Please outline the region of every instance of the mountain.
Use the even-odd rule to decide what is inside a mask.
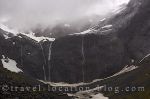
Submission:
[[[149,19],[149,8],[148,6],[149,2],[145,1],[131,0],[130,2],[124,10],[117,14],[113,15],[87,31],[81,33],[77,33],[60,38],[56,39],[54,43],[53,44],[52,51],[53,51],[51,60],[52,68],[51,74],[52,76],[52,81],[56,82],[60,82],[62,81],[72,83],[82,82],[82,81],[86,82],[90,82],[95,79],[102,79],[106,77],[110,76],[121,70],[124,66],[138,63],[142,58],[148,54],[149,54],[149,35],[148,37],[149,32],[148,25],[147,26]]]
[[[128,24],[132,19],[135,15],[137,7],[136,9],[131,8],[135,5],[129,4],[127,8],[124,8],[124,9],[121,13],[112,15],[112,16],[100,21],[100,23],[86,31],[79,33],[77,33],[60,38],[56,39],[54,43],[53,42],[52,52],[53,50],[51,61],[52,66],[53,64],[52,71],[52,81],[56,82],[60,82],[62,81],[72,83],[83,82],[90,82],[95,79],[101,79],[112,75],[117,72],[121,70],[125,65],[132,64],[132,60],[138,61],[130,54],[131,52],[127,50],[129,49],[127,45],[130,42],[127,39],[131,37],[130,35],[126,37],[122,35],[127,35],[128,31],[124,30],[131,26]],[[124,38],[121,37],[123,36]],[[61,69],[58,68],[63,68]],[[59,77],[56,76],[58,75]],[[62,77],[59,76],[61,75]],[[61,79],[58,78],[60,77]]]
[[[39,37],[42,36],[49,37],[58,38],[68,35],[68,34],[77,33],[84,31],[93,26],[101,19],[103,19],[104,16],[94,15],[90,15],[92,16],[86,16],[83,18],[81,18],[75,21],[68,22],[66,21],[64,22],[60,20],[60,23],[58,20],[58,24],[56,21],[56,25],[52,26],[44,27],[42,25],[38,25],[34,28],[31,29],[31,31],[35,33],[35,35]]]
[[[144,34],[147,29],[143,29],[138,27],[148,28],[145,22],[146,18],[148,21],[147,7],[144,7],[145,9],[141,11],[141,4],[137,1],[131,0],[127,6],[122,5],[120,14],[118,11],[114,14],[102,20],[96,25],[92,27],[86,31],[72,34],[58,38],[54,42],[54,39],[50,39],[45,37],[34,37],[34,36],[21,33],[17,34],[17,35],[1,39],[2,45],[1,43],[2,55],[11,59],[15,60],[19,67],[24,73],[37,79],[55,82],[80,83],[78,82],[90,82],[96,79],[102,79],[106,77],[110,76],[118,72],[127,65],[131,65],[136,63],[146,55],[150,52],[148,51],[149,47],[149,43],[144,39],[149,37]],[[1,30],[4,37],[9,34],[9,35],[14,33],[5,33],[6,31]]]
[[[36,53],[35,49],[37,50],[37,48],[40,49],[40,47],[35,47],[39,44],[35,44],[39,42],[35,40],[34,41],[31,37],[25,36],[28,34],[18,34],[17,36],[17,32],[15,37],[14,34],[15,33],[8,32],[6,29],[5,31],[1,29],[0,30],[0,60],[1,58],[0,65],[0,89],[0,97],[1,99],[16,98],[23,98],[21,99],[28,98],[33,98],[40,99],[42,98],[47,99],[51,98],[52,99],[70,99],[67,95],[60,92],[54,92],[42,89],[43,90],[38,91],[26,90],[26,87],[30,87],[32,88],[34,87],[39,88],[36,86],[40,86],[40,88],[48,88],[46,84],[43,83],[36,79],[43,79],[45,75],[41,75],[40,74],[42,67],[42,65],[41,65],[41,69],[38,68],[40,68],[40,64],[37,63],[39,61],[41,62],[39,58],[34,57],[30,55],[28,51],[35,51],[34,53],[35,56],[37,54],[38,57],[40,57],[40,53],[38,51]],[[54,39],[44,39],[43,37],[43,42],[52,40]],[[31,59],[35,60],[33,62],[27,61]],[[38,59],[38,61],[36,62],[36,59]],[[22,63],[23,61],[21,60],[24,60],[24,63]],[[40,75],[38,77],[35,75]],[[37,71],[37,73],[35,72],[33,71]],[[3,89],[7,88],[6,89],[6,90]],[[24,58],[26,59],[21,59]],[[17,86],[17,90],[16,88]]]
[[[121,74],[120,75],[121,71],[118,71],[119,75],[111,76],[104,79],[100,79],[86,85],[82,85],[85,87],[89,87],[91,88],[89,92],[84,91],[80,93],[76,93],[75,96],[81,97],[84,96],[84,98],[82,99],[88,99],[93,98],[93,94],[97,95],[100,93],[104,93],[104,95],[110,99],[149,99],[150,97],[150,92],[149,75],[150,71],[149,64],[150,66],[149,59],[149,31],[149,16],[149,9],[150,1],[148,0],[131,0],[127,7],[127,9],[122,12],[118,15],[110,19],[107,24],[110,23],[117,28],[116,32],[118,37],[120,38],[124,45],[126,49],[126,54],[124,55],[128,55],[131,58],[133,63],[127,66],[137,67],[137,68],[128,72],[123,72],[125,73]],[[97,85],[103,87],[100,91],[96,89]],[[126,89],[128,86],[129,90],[125,91],[125,87]],[[128,69],[124,69],[128,71],[129,67]]]
[[[90,87],[90,92],[82,91],[68,92],[73,98],[77,97],[86,99],[103,96],[99,93],[104,93],[106,99],[149,99],[150,93],[149,88],[149,61],[150,57],[149,30],[149,22],[150,0],[132,0],[126,5],[122,5],[119,12],[117,11],[109,17],[104,18],[104,19],[99,21],[98,24],[90,28],[85,31],[77,33],[72,33],[65,36],[59,37],[55,39],[46,37],[36,37],[32,34],[28,34],[20,33],[15,34],[9,31],[0,28],[0,58],[2,62],[0,63],[2,71],[6,68],[9,70],[8,76],[11,70],[12,73],[12,69],[8,68],[11,62],[15,63],[15,67],[13,64],[13,69],[17,70],[19,76],[24,78],[29,77],[36,81],[35,78],[43,82],[40,83],[45,84],[59,83],[59,87],[65,88],[64,86],[62,87],[60,82],[69,83],[67,86],[73,86],[75,83],[77,88],[82,87]],[[110,92],[106,91],[96,91],[95,89],[98,85],[103,87],[105,86],[124,88],[128,86],[134,87],[141,86],[145,88],[145,91],[137,92],[138,91],[132,92],[126,92],[122,91],[117,94],[113,91]],[[70,98],[64,95],[65,99]],[[66,26],[70,26],[67,23]],[[57,96],[58,94],[53,93]],[[60,28],[60,32],[62,31]]]

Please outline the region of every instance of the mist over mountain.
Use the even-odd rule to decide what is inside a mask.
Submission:
[[[83,0],[79,3],[85,2],[81,4],[79,9],[76,3],[80,1],[73,1],[72,10],[71,7],[71,1],[67,0],[59,4],[58,0],[52,2],[45,0],[41,1],[35,0],[30,1],[26,0],[12,0],[8,2],[8,0],[0,0],[0,14],[1,18],[0,25],[0,99],[150,99],[150,32],[150,0],[131,0],[127,3],[128,0],[103,0],[96,3],[95,0],[87,2]],[[51,6],[58,5],[61,9],[56,10],[53,6],[53,11],[48,8],[49,2]],[[57,13],[58,19],[51,19],[55,16],[51,13]],[[18,29],[21,31],[26,31],[23,33],[14,30]],[[44,7],[50,10],[42,10]],[[49,13],[46,15],[41,13],[45,12]],[[65,11],[70,11],[64,15]],[[76,6],[79,11],[75,10]],[[85,11],[80,8],[84,7]],[[65,6],[60,5],[65,3]],[[39,11],[39,17],[37,14]],[[44,17],[50,17],[47,19]],[[42,37],[47,36],[49,37]]]
[[[89,20],[88,16],[89,18],[90,16],[90,20],[94,20],[97,15],[101,17],[99,18],[102,18],[107,15],[113,10],[117,8],[120,4],[128,2],[130,0],[120,0],[122,1],[116,0],[43,0],[10,0],[0,0],[0,23],[2,23],[6,25],[11,28],[16,29],[16,30],[25,32],[26,31],[30,31],[31,29],[39,27],[39,25],[43,28],[49,27],[50,28],[54,27],[59,24],[64,22],[66,23],[70,23],[81,20],[81,19],[85,18],[88,20]],[[80,21],[81,24],[86,24],[82,21]]]

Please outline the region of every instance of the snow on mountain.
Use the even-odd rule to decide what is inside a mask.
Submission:
[[[124,4],[119,6],[118,7],[118,8],[113,10],[112,12],[116,14],[117,14],[126,9],[126,5]]]
[[[43,40],[44,41],[49,40],[50,41],[54,41],[55,39],[56,38],[43,37],[44,36],[38,37],[34,36],[34,33],[24,34],[26,33],[21,33],[21,34],[26,36],[38,42],[42,41]]]
[[[138,66],[133,66],[135,65],[127,66],[129,65],[126,66],[119,72],[113,75],[112,77],[123,74],[127,72],[129,72],[138,68]]]
[[[106,25],[101,28],[103,29],[107,29],[112,27],[112,25]]]
[[[88,30],[78,33],[73,33],[78,35],[79,34],[86,34],[91,32],[91,30],[89,29]],[[71,35],[72,35],[72,34],[71,33]]]
[[[101,32],[101,34],[107,35],[108,33],[105,32],[108,32],[112,30],[113,25],[109,24],[104,26],[97,30],[93,28],[90,28],[84,31],[79,33],[73,33],[73,34],[69,34],[69,35],[84,35],[84,34],[97,33],[97,32]],[[106,20],[106,18],[103,19],[99,21],[102,22]],[[106,33],[106,34],[105,33]]]
[[[94,30],[96,33],[96,30],[92,29],[88,29],[88,30],[78,33],[69,34],[72,35],[82,35],[87,34],[94,33]],[[105,25],[107,26],[102,27],[100,32],[103,33],[108,32],[112,30],[111,27],[112,29],[112,25]]]
[[[3,35],[5,38],[6,39],[10,38],[8,35],[4,34]]]
[[[140,63],[148,57],[150,56],[150,54],[148,54],[143,58],[141,59],[139,63]]]
[[[5,31],[13,34],[16,35],[18,34],[18,31],[13,29],[11,29],[4,25],[0,23],[0,28]]]
[[[100,94],[92,95],[91,94],[92,98],[90,99],[110,99],[108,97],[104,97],[103,94],[99,93]]]
[[[116,5],[128,4],[130,0],[116,0],[114,1]]]
[[[73,95],[71,95],[76,97],[78,97],[74,99],[108,99],[110,98],[106,97],[102,94],[100,92],[103,87],[104,86],[99,86],[101,87],[98,87],[91,89],[83,91],[80,91],[76,93]]]
[[[90,29],[83,31],[84,32],[70,34],[68,35],[82,35],[86,34],[95,33],[92,31],[96,31],[92,29]]]
[[[13,72],[20,73],[18,72],[22,72],[23,71],[16,66],[17,65],[16,61],[13,60],[5,57],[6,56],[2,55],[3,59],[1,59],[4,69],[5,68]]]
[[[99,86],[101,87],[97,87],[92,89],[81,91],[78,92],[74,94],[70,94],[70,93],[67,95],[71,96],[78,97],[74,99],[76,99],[80,98],[81,99],[108,99],[110,98],[106,97],[101,93],[100,92],[103,87],[104,86]],[[138,68],[138,66],[137,66],[131,65],[133,66],[125,66],[121,71],[117,73],[112,76],[108,77],[104,79],[101,79],[102,80],[103,80],[114,77],[118,75],[125,74],[123,73],[129,72]],[[92,84],[93,82],[92,83],[88,83],[88,84]],[[98,80],[96,81],[100,81],[100,79]]]
[[[111,78],[125,73],[132,71],[138,68],[138,66],[133,66],[135,65],[128,66],[128,65],[123,68],[123,69],[111,76],[103,79],[96,79],[89,83],[78,83],[70,84],[62,82],[58,83],[51,82],[47,82],[40,80],[38,81],[44,82],[42,83],[48,84],[52,86],[56,86],[54,87],[59,86],[65,86],[63,87],[67,86],[68,88],[68,86],[73,87],[75,87],[83,85],[87,85],[97,82]],[[94,89],[92,90],[98,90],[96,89],[98,88]]]
[[[29,34],[23,33],[21,33],[21,34],[31,38],[36,41],[39,42],[43,40],[44,42],[45,40],[54,41],[55,39],[56,38],[43,37],[44,36],[38,37],[34,36],[34,33],[30,32]],[[5,38],[6,39],[11,38],[7,35],[12,34],[15,36],[18,36],[16,35],[20,33],[19,32],[15,30],[11,29],[10,29],[6,26],[2,24],[0,24],[0,28],[5,31],[9,33],[7,33],[3,34]],[[21,38],[20,35],[19,37]]]
[[[70,84],[62,82],[58,83],[51,82],[47,82],[42,80],[39,80],[40,82],[51,85],[52,86],[58,87],[57,86],[59,87],[60,86],[66,87],[64,86],[75,87],[86,84],[84,83],[78,83]]]
[[[109,77],[102,79],[97,79],[90,83],[93,83],[104,80],[117,76],[123,74],[134,70],[138,68],[138,66],[133,66],[135,65],[127,66],[129,65],[126,66],[120,71]]]
[[[19,33],[15,30],[11,29],[4,25],[0,23],[0,29],[1,29],[6,32],[3,32],[3,37],[4,35],[5,39],[12,38],[10,37],[15,36]]]
[[[75,98],[76,97],[78,97],[74,99],[109,99],[109,98],[104,96],[103,94],[99,93],[98,94],[92,93],[81,93],[76,96],[75,94]]]
[[[70,27],[72,25],[68,24],[64,24],[65,27]]]
[[[102,22],[106,20],[106,18],[104,18],[99,21]]]

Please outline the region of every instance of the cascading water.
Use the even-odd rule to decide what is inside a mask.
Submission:
[[[20,52],[21,56],[21,59],[20,63],[21,61],[21,66],[23,66],[23,50],[22,52],[23,49],[21,44]]]
[[[43,69],[44,79],[46,82],[46,74],[45,69],[45,65],[43,65]]]
[[[48,78],[51,83],[51,74],[50,76],[51,71],[51,67],[50,63],[51,59],[52,48],[53,42],[51,42],[49,46],[48,61],[49,73],[49,78]]]
[[[45,67],[46,65],[46,60],[43,48],[44,47],[40,44],[42,43],[39,43],[41,48],[44,61],[43,68],[44,80],[46,81],[47,80],[46,77]]]
[[[84,71],[85,67],[84,69],[85,62],[85,58],[84,49],[84,36],[83,34],[82,39],[81,49],[82,59],[82,80],[84,84],[85,80],[85,69]]]

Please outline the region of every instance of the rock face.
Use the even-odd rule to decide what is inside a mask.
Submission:
[[[46,41],[37,42],[24,35],[20,35],[12,37],[6,40],[4,36],[5,32],[6,31],[0,30],[0,59],[2,54],[17,61],[18,67],[22,69],[24,74],[28,75],[35,78],[55,82],[65,82],[70,83],[85,82],[89,82],[95,79],[99,79],[104,78],[110,76],[119,71],[126,65],[130,64],[134,62],[138,62],[145,56],[150,53],[149,33],[150,21],[149,15],[150,9],[149,4],[150,6],[150,0],[131,0],[127,7],[119,13],[114,15],[107,19],[100,22],[94,27],[87,31],[81,33],[70,35],[65,36],[57,39],[54,42]]]
[[[53,45],[52,62],[52,81],[59,82],[63,81],[72,83],[73,82],[79,82],[83,81],[88,82],[93,80],[96,79],[107,77],[113,74],[118,71],[123,67],[128,64],[132,64],[133,60],[135,62],[139,62],[144,56],[148,54],[150,50],[149,35],[149,10],[150,12],[148,5],[150,5],[150,2],[147,0],[131,0],[129,4],[128,3],[127,8],[118,14],[111,17],[97,25],[98,26],[93,27],[90,33],[83,33],[76,35],[72,35],[61,38],[56,40]]]
[[[24,35],[19,34],[18,36],[15,36],[11,38],[5,39],[6,38],[2,35],[0,37],[1,37],[0,42],[0,51],[1,49],[0,58],[3,54],[6,58],[7,57],[14,60],[18,63],[17,66],[24,71],[22,72],[29,76],[33,77],[37,79],[44,79],[44,78],[46,75],[43,70],[44,67],[45,71],[47,70],[47,63],[45,63],[45,61],[43,57],[47,57],[43,55],[42,47],[44,46],[42,42],[39,43]],[[7,31],[2,31],[2,29],[0,35]],[[45,49],[46,51],[46,46]],[[50,41],[49,43],[51,43]]]
[[[53,45],[52,54],[52,58],[51,63],[52,67],[51,71],[52,81],[61,82],[61,81],[70,82],[80,82],[84,80],[85,81],[91,81],[95,79],[106,77],[113,74],[115,71],[116,73],[118,68],[119,70],[123,64],[124,56],[124,48],[122,44],[119,39],[114,37],[110,35],[103,36],[95,34],[86,34],[88,35],[67,36],[63,38],[56,40]]]

